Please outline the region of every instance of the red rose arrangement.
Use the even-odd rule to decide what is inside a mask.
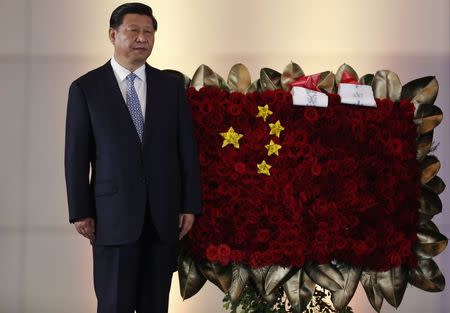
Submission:
[[[274,264],[286,266],[302,267],[305,262],[327,263],[337,260],[356,266],[382,271],[404,264],[414,267],[417,263],[413,250],[417,237],[417,210],[420,205],[420,167],[416,157],[415,141],[417,134],[414,118],[414,105],[408,101],[377,100],[377,109],[341,104],[339,95],[329,94],[329,108],[302,107],[293,105],[291,93],[279,90],[249,93],[230,93],[215,87],[204,87],[199,90],[192,88],[188,89],[188,98],[192,109],[200,158],[203,198],[203,212],[188,237],[188,252],[197,259],[226,264],[233,262],[249,265],[254,268]]]

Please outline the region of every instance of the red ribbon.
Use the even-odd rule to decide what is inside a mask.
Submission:
[[[340,83],[342,83],[355,84],[360,85],[360,84],[355,77],[350,74],[347,70],[344,70],[342,74]]]
[[[298,79],[291,83],[292,87],[296,86],[297,87],[304,87],[304,88],[316,91],[322,91],[316,86],[319,82],[321,73],[317,73],[312,75],[299,77]]]

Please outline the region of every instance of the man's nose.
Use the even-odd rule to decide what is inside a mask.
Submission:
[[[141,42],[145,42],[147,41],[144,31],[140,31],[138,34],[138,35],[136,39],[136,41]]]

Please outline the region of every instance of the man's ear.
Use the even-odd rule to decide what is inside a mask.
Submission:
[[[109,38],[111,43],[113,44],[115,43],[116,35],[116,30],[113,28],[109,28]]]

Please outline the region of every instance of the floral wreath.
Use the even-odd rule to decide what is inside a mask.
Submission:
[[[429,292],[443,291],[445,279],[432,258],[444,250],[448,240],[430,219],[443,210],[439,196],[446,184],[436,175],[440,168],[440,161],[430,153],[433,149],[433,130],[442,121],[442,112],[434,103],[439,88],[435,77],[418,78],[402,86],[397,75],[387,69],[359,77],[351,66],[344,64],[334,74],[330,71],[307,76],[297,64],[290,62],[282,73],[263,67],[259,79],[252,83],[248,70],[242,63],[233,66],[226,81],[205,65],[199,66],[192,80],[177,71],[167,71],[184,78],[198,142],[203,194],[203,212],[189,235],[179,259],[179,277],[182,297],[186,299],[196,294],[208,279],[226,293],[230,302],[237,305],[247,288],[255,290],[270,307],[279,300],[280,292],[285,295],[290,309],[301,313],[310,303],[317,285],[331,292],[331,300],[336,310],[346,308],[360,281],[371,304],[379,313],[384,299],[395,308],[400,305],[408,283]],[[346,105],[336,93],[340,83],[371,85],[376,102],[376,108]],[[328,107],[293,106],[291,89],[294,85],[324,93],[328,98]]]

